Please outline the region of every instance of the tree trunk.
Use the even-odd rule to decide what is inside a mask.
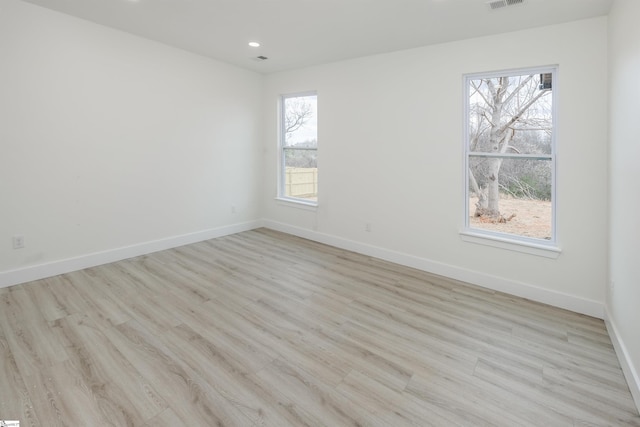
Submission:
[[[472,189],[478,199],[476,203],[476,210],[474,216],[479,217],[477,216],[482,216],[488,205],[488,201],[485,193],[479,186],[471,168],[469,168],[469,178]]]
[[[493,158],[489,160],[488,191],[488,202],[487,207],[484,213],[485,216],[489,216],[493,218],[500,218],[499,197],[499,182],[498,178],[500,169],[503,160],[499,158]]]
[[[508,144],[503,131],[500,126],[503,112],[503,99],[509,80],[507,76],[499,79],[499,85],[495,86],[489,82],[492,100],[491,131],[490,129],[489,140],[492,153],[497,154],[503,152],[503,147]],[[502,158],[491,158],[487,160],[489,167],[487,178],[487,194],[488,198],[487,207],[482,210],[478,216],[487,216],[497,220],[500,216],[499,203],[499,173],[502,162]]]

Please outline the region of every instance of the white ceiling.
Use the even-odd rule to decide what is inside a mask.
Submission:
[[[613,0],[524,0],[523,4],[492,10],[488,6],[488,0],[136,0],[23,0],[35,4],[256,71],[266,73],[438,43],[606,15]],[[251,48],[246,44],[253,39],[263,44],[258,48]],[[267,56],[268,60],[256,61],[258,55]]]

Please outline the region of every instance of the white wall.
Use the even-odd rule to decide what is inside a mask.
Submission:
[[[261,105],[263,76],[16,0],[2,0],[0,7],[0,277],[0,286],[31,277],[8,273],[106,251],[117,258],[119,249],[137,245],[142,252],[163,246],[143,243],[169,239],[165,246],[177,243],[176,236],[188,236],[183,242],[211,235],[210,231],[259,219],[259,182],[261,178]],[[12,235],[24,234],[26,248],[12,250]],[[119,252],[124,257],[135,251]],[[237,214],[232,214],[231,205],[236,206]]]
[[[3,0],[0,7],[0,143],[3,149],[0,158],[0,286],[60,271],[43,268],[28,276],[13,273],[106,252],[112,255],[88,261],[101,262],[215,235],[211,230],[237,230],[240,223],[252,227],[262,215],[267,225],[469,281],[595,315],[602,315],[607,277],[607,206],[599,202],[607,197],[607,71],[607,19],[602,18],[340,62],[266,77],[15,0]],[[463,242],[458,234],[462,221],[462,73],[551,64],[560,64],[559,191],[558,227],[562,255],[551,259]],[[317,89],[319,97],[320,206],[315,212],[276,202],[276,105],[278,94]],[[23,233],[27,248],[13,251],[10,236]],[[86,266],[83,262],[65,265],[69,269]],[[372,223],[372,233],[364,232],[364,223]]]
[[[610,15],[610,169],[610,278],[614,285],[608,296],[608,312],[613,339],[619,341],[618,353],[637,404],[640,408],[640,378],[637,373],[640,368],[640,205],[640,170],[638,163],[640,151],[640,30],[637,19],[640,15],[640,3],[636,0],[616,0]]]
[[[0,13],[0,286],[19,282],[255,226],[263,215],[268,226],[598,316],[605,299],[608,253],[610,277],[616,286],[607,295],[608,323],[636,400],[640,402],[637,369],[640,364],[640,294],[638,169],[640,124],[640,30],[634,19],[640,15],[640,3],[634,0],[616,0],[607,33],[607,18],[596,19],[346,61],[306,69],[263,76],[15,0],[1,0]],[[562,255],[551,259],[463,242],[458,235],[462,221],[462,73],[552,64],[560,65],[559,184],[558,228]],[[279,94],[317,89],[319,97],[320,204],[317,210],[301,209],[276,201],[276,103]],[[26,248],[13,251],[11,237],[24,234]],[[607,35],[610,52],[609,98],[607,94]],[[607,121],[610,120],[611,149],[607,165]],[[364,223],[372,223],[372,232],[365,232]],[[606,205],[608,178],[610,209]]]
[[[607,273],[607,18],[601,18],[392,53],[269,75],[265,87],[266,166],[265,215],[270,226],[345,247],[601,317],[603,313]],[[461,241],[459,233],[463,219],[463,176],[462,167],[463,91],[462,77],[465,73],[554,64],[559,64],[558,193],[558,227],[561,256],[551,259]],[[301,210],[276,201],[276,105],[278,94],[317,89],[319,114],[319,206],[317,211]],[[365,232],[365,222],[372,223],[372,232]]]

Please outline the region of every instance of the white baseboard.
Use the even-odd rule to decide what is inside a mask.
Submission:
[[[155,252],[207,240],[261,227],[262,221],[250,221],[206,230],[157,240],[85,255],[26,267],[10,271],[0,272],[0,288],[14,285],[83,269]]]
[[[263,226],[272,229],[333,246],[367,255],[410,267],[502,292],[583,314],[602,319],[604,315],[604,304],[599,302],[559,292],[512,280],[435,261],[358,242],[270,220],[263,220]]]
[[[425,271],[517,296],[599,318],[604,318],[604,305],[598,302],[475,271],[355,241],[270,220],[257,220],[158,240],[57,261],[21,268],[0,273],[0,288],[53,276],[146,254],[253,229],[262,226],[333,246]]]
[[[605,323],[614,347],[618,359],[622,368],[625,377],[638,411],[640,412],[640,377],[626,346],[619,333],[619,331],[615,323],[611,317],[608,310],[605,310]]]

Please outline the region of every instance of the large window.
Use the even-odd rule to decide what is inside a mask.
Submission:
[[[465,79],[466,116],[465,147],[466,194],[465,199],[465,230],[477,235],[540,245],[552,246],[555,242],[555,122],[554,93],[557,89],[557,73],[555,67],[484,74],[467,75]]]
[[[313,205],[317,204],[318,179],[317,152],[318,143],[317,138],[317,95],[313,93],[303,93],[305,94],[286,95],[281,97],[280,130],[280,160],[279,197],[281,198]]]

